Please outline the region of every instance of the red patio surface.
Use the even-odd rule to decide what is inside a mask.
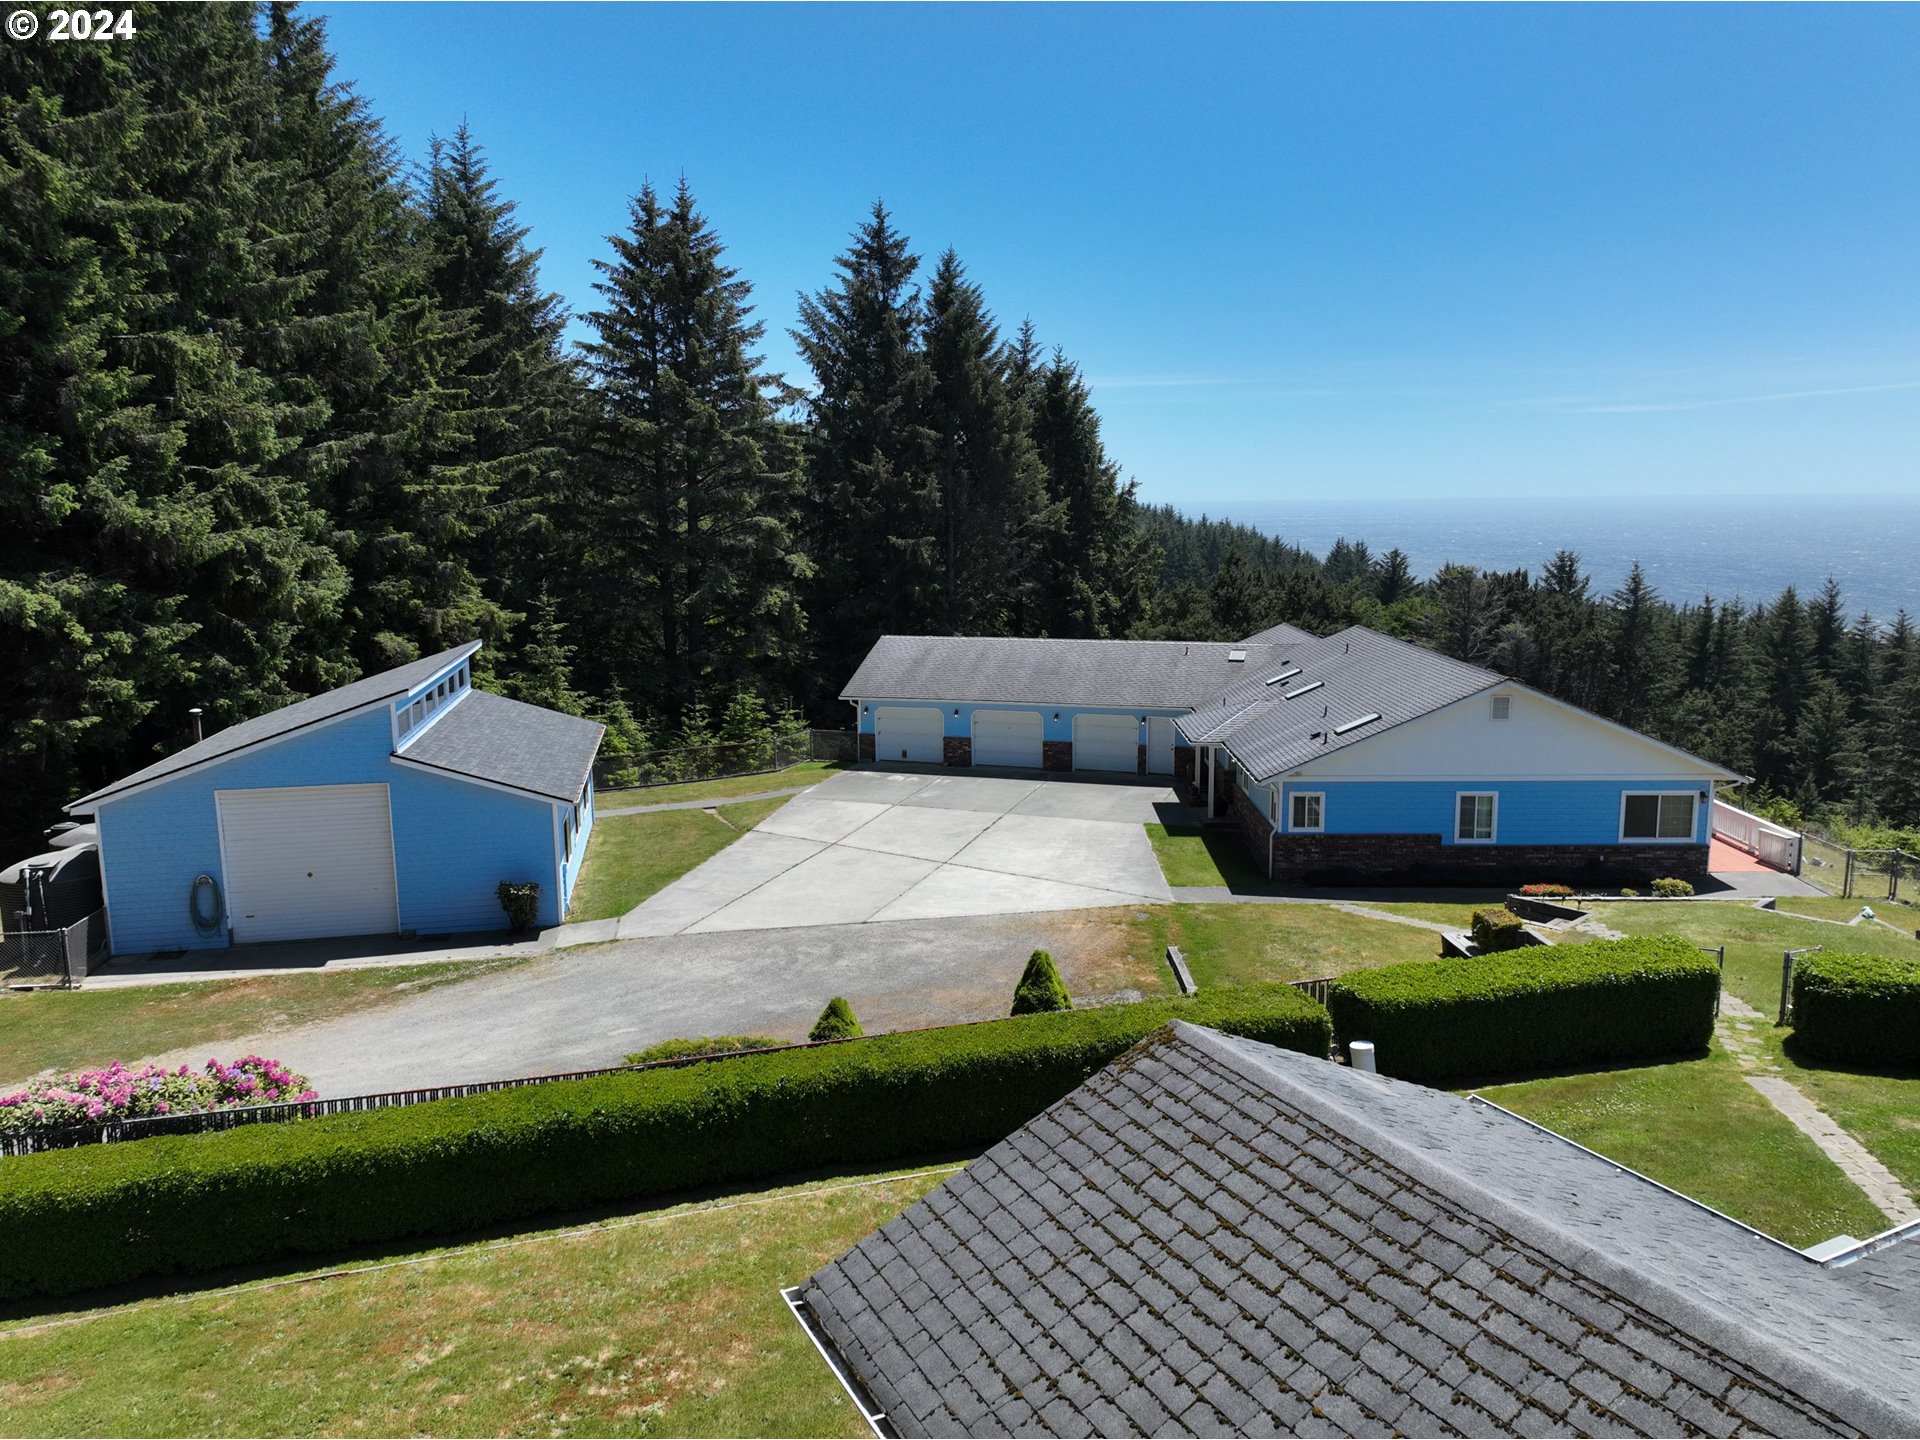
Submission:
[[[1750,853],[1714,836],[1710,843],[1709,872],[1758,872],[1781,873],[1771,866],[1765,864]]]

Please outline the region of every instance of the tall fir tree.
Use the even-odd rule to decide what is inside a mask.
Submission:
[[[724,249],[683,180],[669,202],[646,186],[631,204],[629,231],[611,238],[613,259],[597,262],[602,308],[586,317],[596,337],[582,348],[595,391],[582,461],[587,485],[583,517],[589,536],[582,556],[579,603],[596,625],[594,672],[602,686],[615,681],[648,712],[677,719],[752,680],[774,686],[793,670],[804,626],[797,592],[810,567],[792,541],[798,490],[789,435],[775,411],[787,391],[754,352],[764,327],[750,320],[750,287],[724,259]]]

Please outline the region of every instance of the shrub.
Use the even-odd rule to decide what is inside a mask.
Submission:
[[[35,1080],[20,1091],[0,1097],[0,1133],[16,1132],[311,1099],[316,1098],[306,1079],[271,1059],[249,1055],[229,1064],[210,1059],[199,1074],[183,1064],[172,1070],[150,1064],[131,1069],[117,1062],[100,1069]]]
[[[1383,1073],[1425,1082],[1457,1077],[1543,1070],[1589,1062],[1696,1052],[1708,1045],[1719,975],[1715,962],[1677,936],[1657,936],[1573,946],[1538,947],[1510,955],[1404,963],[1340,977],[1330,986],[1329,1006],[1339,1046],[1359,1038],[1374,1041]]]
[[[503,882],[497,886],[496,895],[507,916],[510,930],[516,933],[524,933],[536,928],[541,887],[538,882]]]
[[[850,1005],[844,998],[836,996],[825,1007],[809,1033],[808,1040],[816,1042],[858,1037],[862,1035],[863,1031]]]
[[[1071,999],[1050,953],[1043,949],[1035,949],[1016,987],[1010,1014],[1015,1015],[1072,1010]]]
[[[1521,886],[1518,893],[1528,897],[1548,899],[1572,898],[1576,893],[1573,887],[1558,883],[1534,883]]]
[[[670,1039],[625,1056],[625,1063],[634,1065],[752,1050],[778,1048],[791,1043],[781,1039],[761,1036],[717,1036],[707,1037]]]
[[[1639,892],[1636,888],[1622,886],[1618,894],[1625,898],[1638,898]]]
[[[1651,892],[1654,896],[1666,898],[1676,898],[1690,896],[1695,893],[1693,885],[1684,879],[1670,877],[1653,879],[1650,886]]]
[[[1476,910],[1472,915],[1471,934],[1476,945],[1483,954],[1512,950],[1528,944],[1528,936],[1520,918],[1503,907]]]
[[[875,1165],[985,1147],[1032,1118],[1169,1020],[1178,1019],[1321,1056],[1331,1038],[1327,1012],[1291,986],[1271,985],[913,1032],[549,1084],[395,1109],[30,1155],[0,1161],[0,1233],[34,1236],[34,1243],[0,1246],[0,1298],[78,1292],[152,1275],[189,1272],[416,1236],[454,1233],[531,1216],[834,1165]]]
[[[1791,995],[1796,1047],[1813,1058],[1890,1065],[1920,1064],[1920,961],[1856,953],[1822,952],[1798,957],[1794,968]]]

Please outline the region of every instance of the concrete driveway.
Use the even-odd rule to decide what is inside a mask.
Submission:
[[[1172,790],[1161,784],[1099,782],[1088,778],[960,775],[863,770],[840,773],[790,802],[748,834],[629,913],[617,928],[621,939],[730,931],[848,925],[1043,912],[1169,901],[1172,897],[1142,827],[1178,807]]]

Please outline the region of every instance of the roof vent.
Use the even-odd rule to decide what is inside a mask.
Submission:
[[[1295,666],[1286,669],[1262,682],[1267,685],[1273,685],[1293,678],[1303,673],[1300,667]]]
[[[1490,705],[1491,720],[1504,721],[1510,718],[1511,697],[1506,695],[1491,696]]]
[[[1336,735],[1342,735],[1383,718],[1379,712],[1372,712],[1363,716],[1336,726],[1332,733]]]
[[[1228,652],[1227,658],[1229,663],[1242,663],[1246,660],[1248,652],[1244,649],[1233,649]]]
[[[1324,681],[1315,680],[1291,690],[1282,693],[1282,699],[1290,700],[1306,694],[1323,687]]]

